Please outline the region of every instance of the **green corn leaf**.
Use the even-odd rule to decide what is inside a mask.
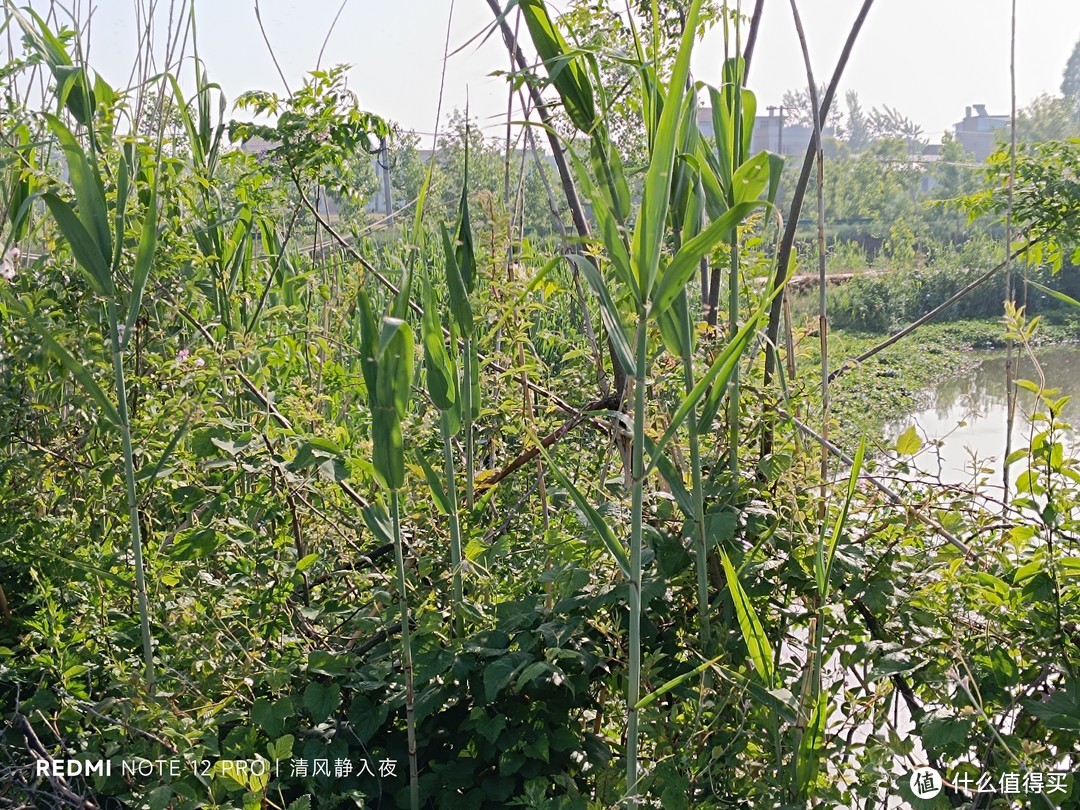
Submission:
[[[400,422],[393,407],[376,406],[371,410],[372,428],[372,462],[376,477],[382,486],[390,490],[400,490],[404,485],[405,472],[403,439]]]
[[[740,107],[742,118],[741,134],[742,138],[740,158],[750,154],[754,126],[756,119],[757,101],[754,93],[747,89],[741,88],[741,103]],[[739,58],[740,74],[744,66],[743,60]],[[742,76],[740,75],[740,88],[742,83]]]
[[[836,551],[840,536],[848,517],[857,486],[859,476],[861,472],[866,446],[866,439],[864,435],[856,452],[849,475],[848,483],[844,502],[840,512],[834,524],[832,533],[827,550],[819,543],[816,569],[815,571],[818,589],[823,599],[827,599],[830,587],[829,581]]]
[[[376,359],[378,369],[375,400],[379,406],[392,407],[399,419],[404,419],[411,390],[413,374],[413,351],[414,343],[411,329],[403,320],[387,317],[383,319]]]
[[[377,337],[375,321],[367,293],[361,289],[358,295],[358,315],[360,330],[360,349],[362,368],[366,387],[369,406],[374,408],[378,375],[378,368],[376,360]]]
[[[630,562],[626,550],[602,515],[596,510],[555,463],[541,443],[537,445],[547,464],[550,471],[559,483],[567,492],[578,508],[585,516],[593,528],[614,558],[624,578],[630,579]]]
[[[735,138],[733,114],[729,102],[729,95],[714,87],[709,87],[716,151],[716,162],[715,166],[717,178],[725,203],[730,204],[731,200],[729,192],[736,159],[737,148],[734,142]]]
[[[429,279],[425,277],[423,281],[424,302],[424,312],[421,323],[427,381],[427,392],[436,406],[442,411],[447,411],[454,407],[457,401],[457,373],[452,357],[446,348],[439,318],[434,290]]]
[[[604,281],[595,266],[585,257],[570,253],[567,258],[576,264],[582,274],[597,295],[600,306],[601,319],[615,352],[627,373],[633,376],[637,375],[635,359],[622,324],[622,319]]]
[[[732,198],[735,205],[751,201],[757,200],[768,186],[771,174],[769,152],[762,151],[742,164],[735,172],[732,179]]]
[[[456,251],[448,231],[444,225],[440,224],[445,258],[445,265],[447,285],[449,295],[451,315],[462,334],[471,335],[473,330],[473,316],[467,288],[456,259]]]
[[[590,140],[590,154],[594,175],[599,180],[599,188],[606,204],[617,222],[621,223],[625,222],[630,213],[630,193],[619,151],[611,145],[605,129],[601,127]]]
[[[686,396],[673,416],[667,430],[657,445],[657,453],[663,451],[697,403],[712,386],[722,389],[727,383],[737,366],[750,337],[754,333],[765,310],[761,308],[755,313],[728,344],[697,382],[694,387]],[[647,473],[653,469],[651,465]]]
[[[675,302],[658,316],[657,321],[665,348],[672,356],[683,358],[692,356],[693,348],[693,340],[690,331],[690,323],[685,314],[687,304],[685,290],[675,297]]]
[[[124,235],[128,199],[131,191],[131,173],[129,167],[135,159],[135,154],[134,144],[126,144],[121,153],[116,174],[116,201],[114,209],[114,233]],[[124,238],[117,238],[114,243],[111,264],[113,271],[120,267]]]
[[[768,157],[769,161],[769,187],[767,196],[767,200],[770,205],[776,204],[775,203],[784,166],[784,158],[780,155],[769,153]]]
[[[687,680],[700,674],[721,660],[726,655],[721,655],[704,662],[698,666],[670,680],[639,700],[635,707],[639,710],[646,707]]]
[[[71,355],[56,339],[47,327],[34,316],[22,301],[12,301],[11,305],[40,336],[47,349],[55,355],[85,390],[97,403],[108,420],[118,427],[121,423],[116,407],[94,379],[88,370]]]
[[[752,663],[764,683],[771,688],[774,684],[773,655],[771,646],[758,617],[748,596],[742,587],[731,561],[724,549],[720,548],[721,560],[726,581],[734,603],[737,618],[743,639],[748,649]]]
[[[74,190],[79,209],[79,217],[87,232],[91,235],[104,262],[109,262],[112,254],[111,237],[103,183],[97,170],[72,133],[56,116],[45,114],[46,121],[61,146],[67,164],[71,185]]]
[[[824,743],[826,723],[828,711],[827,693],[821,691],[814,705],[809,722],[800,739],[796,760],[796,791],[799,796],[805,798],[809,793],[811,784],[817,779]]]
[[[573,52],[549,15],[544,0],[519,0],[518,4],[526,23],[535,47],[562,101],[565,110],[575,127],[582,132],[591,132],[596,122],[596,113],[593,91],[582,56]]]
[[[630,290],[636,303],[640,304],[641,298],[636,279],[632,271],[632,262],[625,238],[625,233],[606,202],[604,196],[596,188],[588,172],[582,163],[571,153],[576,174],[586,198],[590,202],[609,260],[617,278]]]
[[[740,202],[711,223],[705,230],[684,245],[665,269],[655,292],[650,310],[650,316],[656,317],[664,312],[672,304],[679,293],[684,290],[687,283],[697,270],[701,259],[710,252],[717,243],[729,237],[732,229],[736,227],[758,203]]]
[[[435,500],[435,505],[441,514],[450,514],[453,510],[453,506],[449,499],[447,491],[438,475],[428,462],[423,452],[416,452],[413,457],[422,470],[427,481],[430,490]]]
[[[646,177],[641,207],[633,238],[633,250],[637,266],[638,284],[643,302],[649,300],[658,271],[659,261],[664,239],[678,130],[678,118],[685,89],[689,66],[702,0],[693,0],[685,18],[685,26],[678,52],[669,82]]]
[[[464,155],[464,167],[461,196],[459,206],[458,226],[455,244],[455,259],[466,293],[470,294],[474,291],[476,280],[476,263],[468,204],[469,172],[469,156],[468,151],[469,137],[468,114],[466,110],[466,129]]]
[[[652,466],[659,470],[668,486],[675,501],[688,519],[694,519],[694,511],[692,498],[687,489],[682,475],[664,453],[656,451],[656,443],[646,434],[645,445],[650,457]]]
[[[1061,292],[1052,289],[1029,279],[1025,282],[1044,293],[1058,300],[1071,306],[1080,308],[1080,302],[1073,298]]]
[[[149,200],[144,215],[144,220],[132,275],[132,289],[126,321],[126,327],[124,339],[125,344],[130,340],[141,308],[144,292],[148,281],[156,250],[157,237],[158,186],[155,172],[155,180],[150,192]]]
[[[114,291],[111,273],[105,258],[93,238],[86,230],[70,204],[51,193],[47,193],[42,196],[65,239],[67,240],[78,265],[82,269],[95,292],[106,297],[111,297]]]

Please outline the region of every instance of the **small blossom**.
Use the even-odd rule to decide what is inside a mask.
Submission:
[[[188,349],[184,348],[179,351],[176,356],[176,362],[179,364],[183,364],[188,358],[190,353]]]
[[[205,361],[200,357],[196,357],[194,361],[194,366],[199,369],[205,365]]]
[[[0,276],[8,281],[12,281],[15,276],[15,271],[20,259],[21,253],[18,247],[12,246],[4,255],[2,260],[0,260]]]

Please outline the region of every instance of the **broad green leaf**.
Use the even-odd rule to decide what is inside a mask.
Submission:
[[[59,343],[46,326],[37,319],[21,301],[11,301],[11,308],[17,311],[40,336],[47,349],[54,354],[98,405],[107,419],[113,424],[118,426],[122,423],[116,407],[94,379],[90,372],[80,363]]]
[[[896,450],[901,455],[915,455],[920,449],[922,445],[922,441],[918,434],[914,425],[911,425],[899,435],[896,444]]]
[[[690,56],[696,34],[702,0],[692,0],[684,21],[684,29],[679,48],[669,81],[643,191],[642,203],[634,233],[633,246],[638,282],[642,300],[649,301],[658,271],[660,255],[663,247],[678,131],[679,113],[689,71]]]
[[[406,415],[408,402],[411,392],[413,373],[413,338],[411,328],[402,320],[387,317],[383,319],[376,359],[378,368],[378,378],[376,382],[376,400],[380,406],[393,407],[399,419],[403,419]]]
[[[544,0],[518,0],[518,4],[530,33],[534,45],[563,103],[565,111],[577,129],[588,134],[596,124],[596,112],[592,87],[585,66],[583,57],[572,50],[550,17]]]
[[[567,492],[578,508],[585,516],[614,558],[623,576],[630,580],[630,562],[625,548],[601,514],[575,486],[561,470],[542,446],[538,444],[539,449],[547,464],[550,471],[559,483]]]
[[[144,222],[136,255],[132,278],[132,289],[127,316],[124,343],[131,339],[141,306],[143,296],[155,255],[157,242],[157,217],[158,195],[157,172],[155,172],[155,179],[144,215]]]
[[[575,254],[570,254],[566,257],[576,265],[596,294],[600,305],[600,314],[607,333],[615,352],[627,373],[632,376],[637,376],[635,357],[632,352],[622,323],[622,319],[606,285],[595,266],[585,257]]]
[[[736,204],[757,200],[769,185],[771,174],[771,166],[769,152],[762,151],[742,164],[735,172],[732,179],[732,200]]]
[[[697,270],[701,259],[710,252],[717,243],[729,236],[732,228],[736,227],[758,203],[741,202],[714,221],[696,237],[683,245],[672,261],[665,269],[652,301],[650,315],[655,318],[667,309]]]
[[[450,303],[451,315],[462,334],[469,335],[473,332],[473,316],[468,294],[468,290],[457,263],[456,251],[448,231],[444,225],[440,224],[445,257],[445,270]]]
[[[106,297],[111,297],[114,291],[111,273],[106,259],[92,237],[88,232],[70,204],[51,193],[44,193],[43,198],[64,237],[68,242],[75,260],[83,271],[95,292]]]
[[[423,280],[424,304],[424,311],[421,323],[427,382],[427,392],[438,409],[446,411],[454,407],[457,400],[457,373],[452,355],[447,351],[441,325],[438,316],[437,303],[433,287],[426,276]]]
[[[809,721],[801,736],[796,762],[796,793],[801,797],[807,796],[814,781],[817,777],[824,745],[825,732],[828,709],[827,693],[822,689],[813,707]]]
[[[79,217],[86,230],[94,240],[103,262],[108,264],[112,253],[111,236],[103,182],[96,168],[68,128],[55,116],[45,114],[45,118],[63,151],[71,184],[74,190],[79,209]]]
[[[340,685],[336,683],[328,684],[312,681],[306,687],[303,694],[303,700],[304,706],[310,714],[313,722],[317,724],[324,722],[338,707],[340,703]]]
[[[770,643],[748,596],[742,587],[735,570],[725,550],[720,548],[721,560],[729,591],[732,597],[741,633],[748,650],[753,665],[766,686],[772,687],[774,683],[773,654]]]

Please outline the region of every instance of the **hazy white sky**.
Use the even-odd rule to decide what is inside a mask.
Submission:
[[[877,0],[856,46],[842,88],[858,90],[864,107],[887,104],[915,120],[933,141],[962,117],[966,105],[985,103],[992,114],[1009,112],[1009,0]],[[450,0],[348,0],[326,47],[321,65],[352,64],[351,85],[367,109],[398,121],[407,128],[430,134],[434,126],[447,22],[450,15]],[[248,89],[280,90],[282,86],[257,28],[253,0],[195,0],[200,52],[211,75],[230,99]],[[1042,93],[1057,93],[1066,61],[1080,34],[1080,0],[1018,0],[1017,82],[1020,106]],[[263,21],[288,80],[294,87],[315,64],[324,38],[342,0],[261,0]],[[471,112],[494,130],[506,111],[505,80],[488,74],[507,67],[507,56],[497,33],[484,46],[470,45],[448,61],[443,116],[470,100]],[[785,89],[805,86],[805,72],[787,0],[768,0],[750,83],[762,108],[779,102]],[[125,85],[134,56],[133,0],[96,0],[91,41],[91,64],[116,86]],[[861,0],[799,0],[817,79],[828,78]],[[450,36],[452,52],[492,20],[486,0],[455,0]],[[723,56],[722,36],[716,30],[697,46],[693,67],[697,78],[716,83]],[[46,0],[31,0],[40,9]]]

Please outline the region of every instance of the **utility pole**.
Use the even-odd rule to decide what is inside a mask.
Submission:
[[[777,153],[783,155],[783,132],[786,108],[781,105],[771,105],[766,108],[771,114],[776,110],[779,114],[779,123],[777,147]]]
[[[382,178],[383,192],[383,201],[388,224],[393,225],[393,208],[390,175],[388,149],[388,139],[385,135],[380,138],[380,144],[376,159],[377,166],[379,167]]]

